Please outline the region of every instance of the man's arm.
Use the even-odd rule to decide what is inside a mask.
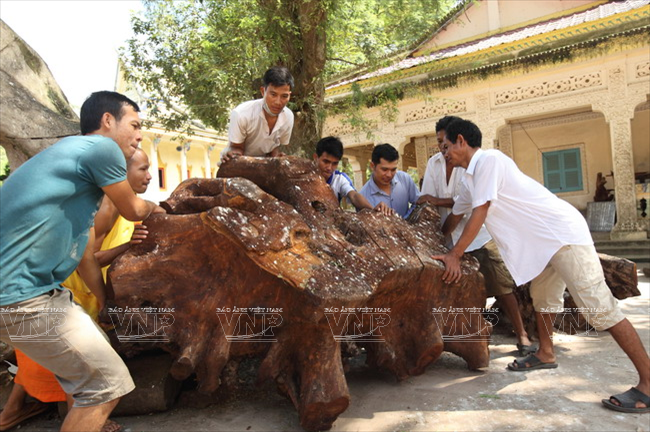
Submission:
[[[102,244],[107,234],[109,233],[119,216],[119,212],[108,196],[104,196],[101,205],[94,218],[94,232],[95,236],[94,249],[96,251],[100,250]]]
[[[395,210],[385,203],[384,202],[380,202],[374,207],[373,211],[382,213],[383,214],[389,216],[396,215],[396,214]]]
[[[109,185],[102,188],[105,193],[115,206],[123,217],[131,221],[140,221],[146,219],[151,213],[166,213],[164,209],[152,202],[143,200],[134,194],[132,189],[127,181],[125,180],[120,182]]]
[[[451,213],[446,219],[441,229],[444,236],[448,235],[455,230],[461,220],[465,216],[462,214],[458,215]]]
[[[481,206],[474,208],[470,217],[458,241],[454,246],[447,254],[443,255],[432,256],[431,258],[443,261],[446,268],[442,278],[447,283],[454,283],[460,280],[461,276],[460,263],[460,259],[464,252],[474,239],[478,233],[486,218],[490,203],[489,201]]]
[[[422,204],[427,202],[433,205],[443,207],[452,208],[454,204],[453,198],[438,198],[427,194],[425,195],[421,195],[416,204]]]
[[[236,157],[244,155],[244,150],[245,148],[243,143],[235,143],[229,142],[229,147],[228,145],[229,150],[222,155],[221,163],[226,162]]]
[[[411,205],[415,205],[418,203],[420,196],[420,192],[417,186],[411,177],[407,175],[409,180],[409,202]]]
[[[104,250],[100,250],[100,248],[96,248],[94,254],[99,264],[102,268],[112,263],[118,256],[126,251],[133,245],[141,243],[147,237],[148,233],[145,225],[137,224],[135,228],[130,241],[110,249]]]
[[[94,228],[90,228],[89,240],[81,260],[77,268],[77,270],[86,285],[95,296],[99,303],[100,310],[103,309],[107,297],[106,288],[100,266],[94,255]]]
[[[347,195],[347,197],[357,210],[368,209],[372,210],[374,208],[367,199],[363,195],[359,193],[355,190],[351,190]]]
[[[267,154],[267,157],[282,157],[286,156],[286,154],[280,150],[280,146],[274,148],[271,152]]]
[[[124,252],[133,244],[141,243],[148,233],[145,226],[140,224],[136,225],[135,229],[132,235],[131,241],[110,249],[105,250],[101,250],[102,245],[106,237],[113,228],[119,216],[118,210],[110,199],[105,196],[99,209],[94,218],[94,231],[95,235],[94,250],[94,254],[101,268],[111,264],[117,256]]]
[[[347,196],[350,200],[357,210],[368,209],[385,214],[385,215],[390,216],[395,214],[394,210],[381,201],[377,206],[373,207],[371,203],[366,199],[366,197],[354,190],[351,190]]]

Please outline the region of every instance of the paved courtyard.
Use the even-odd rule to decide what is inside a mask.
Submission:
[[[421,376],[398,383],[391,376],[367,370],[362,364],[354,364],[347,376],[352,399],[350,406],[334,424],[333,431],[446,431],[530,430],[650,431],[650,415],[621,414],[605,409],[600,402],[602,398],[625,390],[636,383],[636,376],[631,363],[607,333],[595,336],[578,336],[556,335],[559,369],[514,373],[506,370],[506,364],[512,360],[515,348],[513,337],[495,333],[491,350],[492,362],[486,373],[468,371],[462,359],[446,353]],[[162,414],[114,418],[128,430],[138,431],[301,431],[297,414],[290,402],[270,389],[240,395],[226,402],[204,408],[177,408]],[[622,306],[628,317],[638,330],[646,347],[650,348],[650,280],[640,275],[641,296],[623,301]],[[61,423],[53,412],[33,420],[20,427],[24,431],[57,430]]]

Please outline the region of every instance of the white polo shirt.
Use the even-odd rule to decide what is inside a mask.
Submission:
[[[350,192],[355,190],[352,181],[346,173],[335,170],[327,181],[327,183],[335,194],[339,202],[349,194]]]
[[[452,198],[455,202],[461,189],[461,182],[465,172],[465,169],[461,167],[455,167],[452,171],[449,182],[447,184],[446,175],[446,162],[442,153],[437,153],[429,159],[424,176],[421,193],[423,195],[430,195],[437,198]],[[480,248],[486,244],[491,239],[490,235],[483,224],[477,236],[467,248],[464,252],[470,252]],[[469,218],[469,214],[465,214],[455,229],[451,234],[453,244],[457,243]],[[441,224],[443,224],[448,216],[452,212],[452,208],[439,206],[436,207],[441,217]],[[469,210],[465,205],[466,213],[471,213],[471,199],[469,202]]]
[[[294,122],[294,116],[291,110],[286,107],[280,112],[276,123],[272,132],[269,135],[269,127],[263,112],[264,99],[257,99],[245,102],[239,105],[231,112],[228,135],[229,141],[233,143],[244,143],[244,155],[249,156],[264,156],[279,146],[289,144]],[[231,150],[227,147],[221,154]]]
[[[497,150],[479,150],[472,156],[463,180],[472,198],[472,208],[479,207],[489,201],[490,205],[485,223],[488,230],[494,239],[505,262],[517,285],[521,285],[533,279],[542,272],[554,254],[564,245],[592,245],[593,241],[585,219],[571,204],[559,198],[539,183],[521,172],[512,159]],[[458,213],[454,205],[453,214],[463,214],[464,210],[460,201]]]

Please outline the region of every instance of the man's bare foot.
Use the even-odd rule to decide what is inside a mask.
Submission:
[[[541,369],[550,369],[557,368],[558,364],[554,361],[548,362],[543,361],[533,353],[525,357],[515,359],[515,361],[509,364],[508,364],[507,368],[512,371],[527,371]]]
[[[650,412],[650,396],[644,393],[637,388],[630,388],[629,390],[623,393],[611,396],[609,399],[603,399],[602,402],[605,407],[616,411],[630,413],[646,413]]]
[[[30,418],[42,413],[48,409],[50,405],[40,402],[35,402],[31,403],[26,403],[22,405],[21,409],[13,412],[2,411],[0,414],[0,431],[6,431],[18,425],[24,421]]]
[[[101,430],[101,432],[119,432],[123,430],[123,427],[119,424],[112,420],[108,419],[107,420]]]
[[[518,343],[524,346],[532,346],[532,343],[527,334],[523,334],[522,336],[518,336]]]

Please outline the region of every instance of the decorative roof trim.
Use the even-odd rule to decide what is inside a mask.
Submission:
[[[592,3],[569,9],[557,12],[520,23],[488,32],[438,46],[434,49],[423,51],[416,49],[410,54],[414,57],[418,57],[432,54],[434,52],[449,48],[450,47],[466,44],[488,38],[496,35],[505,33],[539,24],[545,22],[555,20],[566,16],[570,16],[579,13],[598,7],[611,1],[609,0],[597,0]],[[446,22],[431,36],[434,36],[446,27],[450,23]],[[421,44],[422,46],[431,39],[431,37]],[[450,21],[456,17],[451,17]],[[468,7],[463,10],[470,9]]]
[[[425,62],[415,66],[390,72],[386,74],[354,82],[366,89],[383,85],[390,82],[399,81],[420,75],[468,64],[485,61],[491,57],[516,54],[520,51],[545,45],[550,42],[557,42],[608,28],[614,28],[619,25],[637,21],[641,22],[650,18],[650,4],[645,6],[597,20],[533,36],[512,42],[495,46],[482,50],[458,56],[451,56]],[[334,87],[326,90],[326,97],[341,96],[351,91],[352,83]],[[549,53],[572,46],[580,45],[580,43],[575,44],[521,57],[514,58],[504,63],[519,61],[545,53]],[[594,39],[595,41],[614,36],[622,33],[613,33],[613,34]],[[470,68],[476,70],[482,67]],[[647,28],[647,25],[639,28]],[[487,67],[493,65],[483,65]]]

